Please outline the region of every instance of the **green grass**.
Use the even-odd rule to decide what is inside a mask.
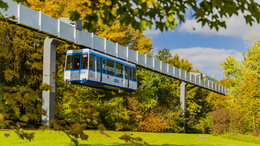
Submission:
[[[231,134],[226,134],[222,136],[225,138],[236,140],[238,140],[242,141],[255,143],[260,145],[260,136],[247,135],[243,134],[239,134],[229,133]]]
[[[117,138],[125,133],[128,134],[132,133],[134,137],[140,136],[146,142],[150,145],[158,145],[175,146],[175,145],[179,146],[181,145],[186,146],[190,145],[195,146],[236,146],[256,146],[260,144],[256,144],[235,140],[227,139],[221,136],[213,136],[209,134],[189,134],[167,133],[159,133],[137,132],[128,132],[106,131],[106,132],[110,137],[103,135],[98,131],[90,130],[84,131],[89,135],[89,139],[86,141],[80,141],[80,145],[87,145],[91,146],[96,145],[102,146],[107,145],[133,145],[129,143],[127,143]],[[2,130],[4,131],[0,131],[0,145],[9,146],[25,146],[23,145],[30,146],[50,146],[55,145],[53,146],[73,145],[70,140],[63,132],[55,131],[27,131],[30,132],[34,132],[35,136],[34,140],[30,142],[27,140],[18,139],[20,138],[12,131],[8,131]],[[6,138],[4,134],[9,132],[10,136]]]

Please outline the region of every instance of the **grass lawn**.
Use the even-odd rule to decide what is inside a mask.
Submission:
[[[98,131],[91,130],[84,131],[89,135],[89,139],[86,141],[80,141],[80,145],[89,145],[87,146],[97,145],[101,146],[108,145],[133,145],[129,143],[126,143],[122,140],[117,138],[125,133],[128,134],[132,133],[134,137],[140,136],[146,142],[150,145],[157,145],[157,146],[161,145],[172,146],[176,145],[180,146],[181,145],[186,146],[190,145],[195,146],[195,145],[202,146],[202,145],[209,146],[257,146],[257,144],[250,143],[234,140],[227,139],[220,136],[213,136],[209,134],[189,134],[167,133],[159,133],[137,132],[127,132],[109,131],[105,131],[110,137],[105,136]],[[35,133],[35,139],[30,142],[27,140],[22,140],[12,131],[1,130],[0,133],[0,145],[9,146],[23,145],[24,146],[44,146],[61,145],[59,146],[68,145],[73,145],[70,140],[63,132],[55,131],[47,130],[49,131],[27,131]],[[9,132],[10,137],[5,138],[4,134]]]

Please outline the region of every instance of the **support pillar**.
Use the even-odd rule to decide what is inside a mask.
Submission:
[[[42,115],[42,124],[45,125],[50,125],[50,121],[55,119],[54,104],[55,106],[55,83],[54,76],[56,72],[56,45],[59,42],[51,38],[47,37],[44,42],[43,65],[43,83],[45,83],[52,86],[52,90],[42,92],[42,108],[46,115]]]
[[[186,85],[188,85],[184,82],[181,83],[180,92],[180,106],[183,112],[182,111],[182,116],[185,120],[186,116]],[[186,121],[184,121],[183,126],[183,133],[186,133]]]

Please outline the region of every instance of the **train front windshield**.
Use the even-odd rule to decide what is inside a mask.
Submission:
[[[88,54],[81,54],[83,55],[78,54],[76,55],[67,55],[66,71],[67,70],[71,70],[84,69],[88,69]]]
[[[71,70],[73,66],[73,55],[67,55],[67,61],[66,66],[66,70]]]

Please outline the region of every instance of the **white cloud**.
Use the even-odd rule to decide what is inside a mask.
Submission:
[[[173,49],[170,51],[172,55],[177,54],[182,58],[188,59],[189,62],[193,64],[193,66],[195,69],[199,69],[202,73],[211,76],[209,75],[214,74],[216,79],[221,79],[224,77],[223,72],[221,69],[220,64],[222,62],[229,56],[231,56],[236,55],[236,59],[240,61],[242,60],[242,53],[234,50],[217,49],[211,48],[207,48],[195,47],[193,48],[185,48]]]
[[[152,30],[148,29],[143,32],[145,35],[150,36],[154,36],[159,34],[162,33],[159,29],[155,30],[154,27]]]
[[[211,30],[206,24],[203,28],[201,24],[202,23],[197,23],[196,20],[192,19],[186,20],[186,22],[181,25],[179,29],[181,31],[185,32],[202,34],[209,35],[218,35],[227,36],[238,37],[242,38],[247,34],[253,31],[256,32],[260,32],[260,25],[256,23],[253,23],[253,26],[251,26],[247,24],[246,23],[243,16],[241,15],[237,16],[231,16],[233,17],[229,18],[226,20],[226,24],[227,28],[220,28],[218,32],[214,29]]]

